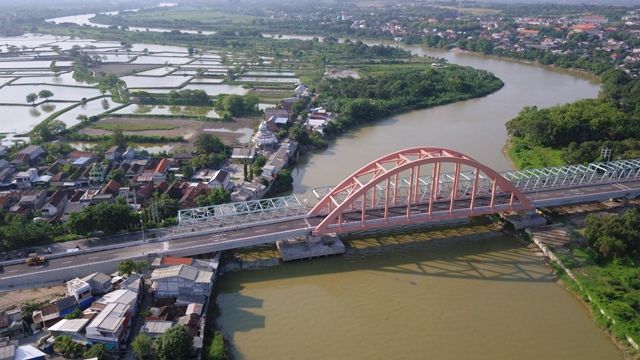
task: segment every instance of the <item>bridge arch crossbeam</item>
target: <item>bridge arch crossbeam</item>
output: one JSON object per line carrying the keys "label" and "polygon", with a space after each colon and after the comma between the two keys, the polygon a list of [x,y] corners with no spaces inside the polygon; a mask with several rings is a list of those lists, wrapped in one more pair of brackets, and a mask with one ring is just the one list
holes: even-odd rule
{"label": "bridge arch crossbeam", "polygon": [[521,192],[495,171],[462,154],[451,150],[438,148],[412,148],[393,153],[380,158],[364,166],[327,193],[310,212],[310,216],[327,215],[313,232],[320,234],[357,227],[363,229],[374,226],[398,222],[409,223],[425,219],[466,217],[488,213],[526,209],[530,209],[531,205]]}

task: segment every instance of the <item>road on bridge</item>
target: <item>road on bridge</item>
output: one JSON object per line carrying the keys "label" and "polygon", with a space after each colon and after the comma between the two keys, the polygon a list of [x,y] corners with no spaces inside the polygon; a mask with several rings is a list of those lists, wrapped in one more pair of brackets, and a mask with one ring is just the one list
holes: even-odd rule
{"label": "road on bridge", "polygon": [[[231,230],[223,230],[206,234],[195,232],[191,235],[184,233],[181,239],[168,240],[156,239],[144,244],[137,243],[131,246],[116,249],[85,253],[50,259],[45,265],[30,267],[25,264],[6,266],[0,276],[0,290],[58,282],[76,277],[81,277],[96,271],[113,272],[119,262],[125,259],[140,259],[156,254],[169,254],[179,256],[189,256],[272,242],[282,239],[302,236],[310,231],[322,221],[321,217],[302,219],[276,219],[269,223]],[[527,197],[537,206],[550,206],[606,200],[610,198],[625,197],[634,197],[640,194],[640,180],[630,182],[601,184],[575,188],[566,188],[525,193]]]}

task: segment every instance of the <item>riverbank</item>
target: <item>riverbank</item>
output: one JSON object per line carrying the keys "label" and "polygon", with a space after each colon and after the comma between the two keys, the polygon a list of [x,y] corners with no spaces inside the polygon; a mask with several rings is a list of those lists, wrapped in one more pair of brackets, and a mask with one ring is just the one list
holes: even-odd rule
{"label": "riverbank", "polygon": [[558,276],[560,285],[577,297],[590,312],[595,322],[607,332],[612,340],[624,354],[625,359],[639,359],[637,340],[633,339],[636,335],[633,330],[629,329],[628,319],[614,318],[610,315],[614,312],[611,308],[612,304],[597,301],[601,291],[599,288],[609,282],[621,280],[625,272],[615,275],[619,270],[607,267],[601,268],[590,259],[584,248],[577,243],[584,241],[577,232],[565,225],[555,225],[527,230],[535,244],[540,248],[555,269]]}

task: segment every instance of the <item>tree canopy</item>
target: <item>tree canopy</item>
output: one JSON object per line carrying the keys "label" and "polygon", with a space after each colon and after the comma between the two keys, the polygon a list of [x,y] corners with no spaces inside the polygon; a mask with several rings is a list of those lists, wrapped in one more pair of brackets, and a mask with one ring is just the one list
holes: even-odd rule
{"label": "tree canopy", "polygon": [[190,358],[193,340],[184,326],[179,325],[171,328],[156,340],[156,354],[158,359],[163,360],[186,360]]}

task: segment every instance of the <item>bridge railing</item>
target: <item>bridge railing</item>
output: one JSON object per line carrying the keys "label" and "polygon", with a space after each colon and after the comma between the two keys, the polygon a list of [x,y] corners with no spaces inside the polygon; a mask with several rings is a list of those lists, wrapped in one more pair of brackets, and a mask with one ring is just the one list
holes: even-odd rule
{"label": "bridge railing", "polygon": [[593,163],[586,165],[573,165],[561,167],[553,167],[504,172],[502,175],[519,189],[524,192],[538,191],[585,186],[606,183],[630,181],[640,179],[640,159],[631,159],[597,163]]}

